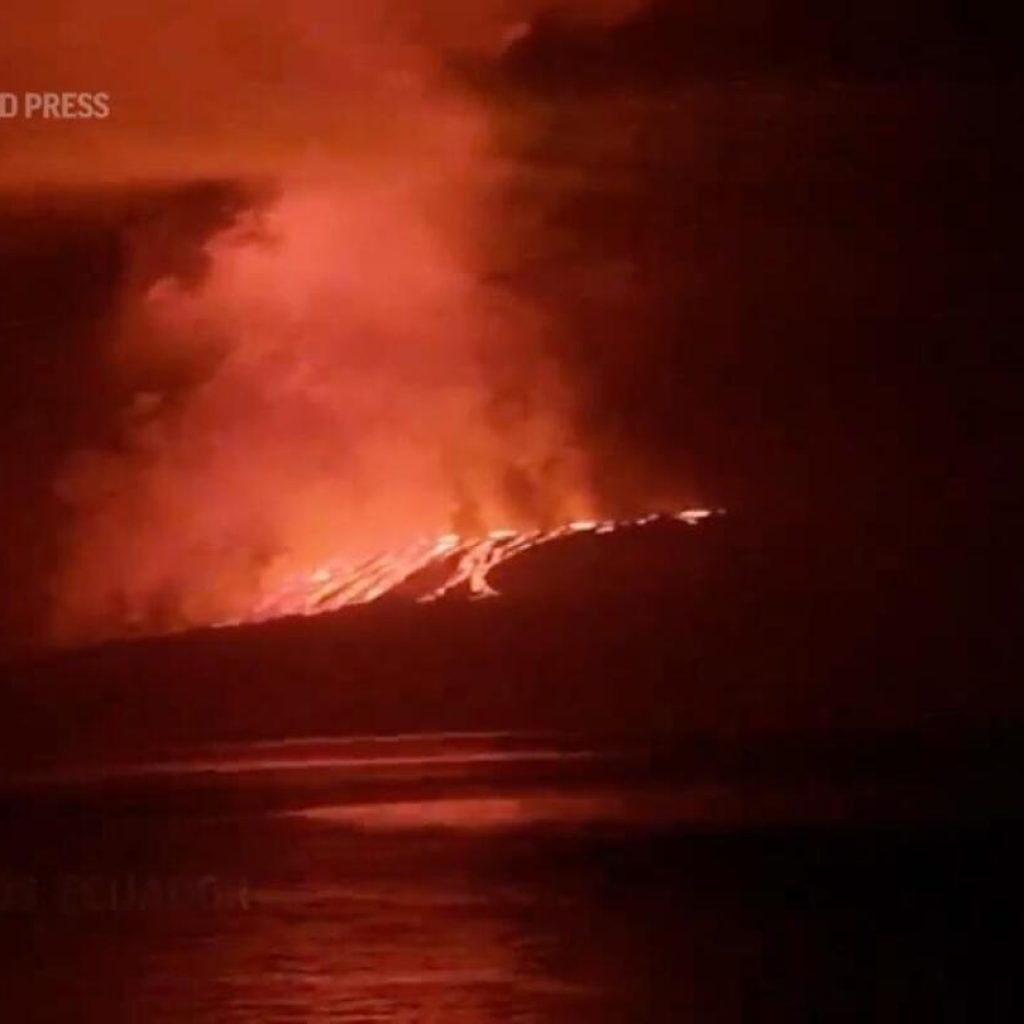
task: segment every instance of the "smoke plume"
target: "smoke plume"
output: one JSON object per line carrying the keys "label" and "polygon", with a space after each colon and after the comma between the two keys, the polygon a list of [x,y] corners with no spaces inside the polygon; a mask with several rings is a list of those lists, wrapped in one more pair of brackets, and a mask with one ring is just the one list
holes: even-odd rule
{"label": "smoke plume", "polygon": [[167,258],[167,224],[145,225],[127,238],[123,290],[107,354],[124,396],[116,438],[74,452],[57,486],[74,513],[65,561],[55,581],[55,631],[65,639],[210,623],[239,615],[274,582],[329,557],[358,559],[423,535],[542,524],[591,513],[586,460],[573,434],[571,390],[545,353],[552,326],[540,310],[501,284],[501,206],[514,171],[498,145],[493,102],[463,83],[460,69],[485,65],[524,37],[540,14],[572,22],[605,24],[633,13],[635,0],[441,0],[427,4],[401,0],[342,5],[313,0],[284,5],[219,0],[199,7],[163,0],[136,11],[108,3],[77,11],[57,2],[18,5],[0,55],[20,89],[101,90],[111,94],[111,117],[103,122],[14,124],[3,183],[48,182],[56,186],[223,179],[239,183],[250,197],[179,266]]}

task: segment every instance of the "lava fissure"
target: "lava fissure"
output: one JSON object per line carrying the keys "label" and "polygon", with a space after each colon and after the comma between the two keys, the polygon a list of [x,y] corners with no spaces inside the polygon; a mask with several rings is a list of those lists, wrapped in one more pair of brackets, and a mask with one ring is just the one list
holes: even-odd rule
{"label": "lava fissure", "polygon": [[716,513],[706,509],[694,508],[671,514],[652,514],[637,519],[575,521],[547,530],[518,531],[509,529],[495,530],[483,537],[465,538],[451,532],[431,540],[421,540],[405,548],[378,554],[353,566],[336,559],[290,579],[260,599],[249,614],[220,624],[233,625],[291,616],[309,616],[372,603],[387,597],[403,596],[417,603],[429,603],[452,597],[475,599],[496,597],[501,593],[489,579],[493,571],[524,553],[577,534],[606,534],[663,520],[676,521],[695,526]]}

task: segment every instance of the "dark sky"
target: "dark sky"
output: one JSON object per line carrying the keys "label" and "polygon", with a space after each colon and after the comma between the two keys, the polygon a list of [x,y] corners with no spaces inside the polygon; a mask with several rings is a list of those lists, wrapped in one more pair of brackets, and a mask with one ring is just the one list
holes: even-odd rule
{"label": "dark sky", "polygon": [[[596,452],[596,484],[612,505],[628,510],[637,492],[677,488],[762,522],[767,544],[797,537],[809,565],[855,554],[861,574],[897,564],[952,598],[974,589],[988,606],[1010,577],[1011,483],[1018,470],[1015,347],[1019,336],[1020,98],[1014,27],[975,5],[920,3],[708,3],[658,6],[619,28],[568,29],[546,22],[482,83],[543,110],[543,127],[516,154],[538,172],[525,178],[508,211],[544,211],[523,258],[503,271],[516,287],[540,300],[564,324],[555,353],[582,390],[581,420]],[[199,182],[189,185],[5,201],[0,209],[0,354],[2,487],[0,614],[8,644],[23,640],[41,609],[61,516],[49,492],[53,470],[68,447],[109,434],[110,385],[97,356],[124,266],[126,231],[174,213],[175,232],[160,258],[179,270],[233,205],[236,183]]]}
{"label": "dark sky", "polygon": [[[1015,342],[1021,327],[1016,274],[1021,216],[1021,144],[1013,127],[1022,94],[1015,62],[1015,24],[983,6],[895,2],[847,5],[794,3],[665,5],[610,33],[572,42],[558,58],[557,32],[520,55],[519,73],[563,100],[553,105],[547,159],[571,161],[588,150],[609,180],[608,188],[579,188],[557,207],[555,222],[568,227],[564,261],[547,260],[535,280],[578,325],[566,356],[590,384],[589,422],[604,442],[598,449],[629,454],[605,460],[603,483],[614,496],[664,474],[694,481],[700,494],[760,523],[766,547],[788,549],[810,574],[848,576],[851,593],[905,589],[909,608],[927,594],[978,628],[1009,629],[1016,526],[1011,496],[1020,436]],[[628,103],[640,81],[646,102]]]}

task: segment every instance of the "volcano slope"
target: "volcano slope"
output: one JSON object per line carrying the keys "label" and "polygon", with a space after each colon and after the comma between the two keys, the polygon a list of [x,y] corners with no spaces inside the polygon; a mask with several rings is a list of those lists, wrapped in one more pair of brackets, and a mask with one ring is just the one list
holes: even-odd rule
{"label": "volcano slope", "polygon": [[791,539],[770,543],[756,523],[722,514],[693,525],[669,516],[638,522],[610,532],[574,531],[496,566],[487,579],[500,596],[476,600],[465,586],[426,604],[397,593],[374,603],[325,612],[39,655],[3,667],[3,764],[9,773],[49,768],[67,762],[156,752],[187,744],[313,737],[488,730],[655,737],[780,754],[775,737],[798,735],[872,756],[870,736],[924,737],[927,745],[977,736],[986,750],[994,730],[1014,732],[1022,718],[1008,650],[1012,641],[981,616],[964,617],[964,605],[911,569],[884,577],[863,552]]}

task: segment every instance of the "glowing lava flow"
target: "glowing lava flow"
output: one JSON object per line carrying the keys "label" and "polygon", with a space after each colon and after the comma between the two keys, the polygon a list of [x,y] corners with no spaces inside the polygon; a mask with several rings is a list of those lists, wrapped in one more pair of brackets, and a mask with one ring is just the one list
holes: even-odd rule
{"label": "glowing lava flow", "polygon": [[716,513],[706,509],[690,509],[672,514],[654,514],[631,520],[573,521],[553,529],[528,531],[496,530],[483,537],[466,538],[450,533],[431,540],[422,540],[403,549],[381,554],[354,565],[336,561],[326,563],[307,573],[292,578],[261,599],[248,616],[224,625],[301,615],[313,615],[376,601],[387,596],[400,596],[422,603],[458,595],[476,599],[499,595],[488,577],[497,567],[526,552],[566,537],[581,534],[606,534],[659,521],[679,521],[694,527]]}

